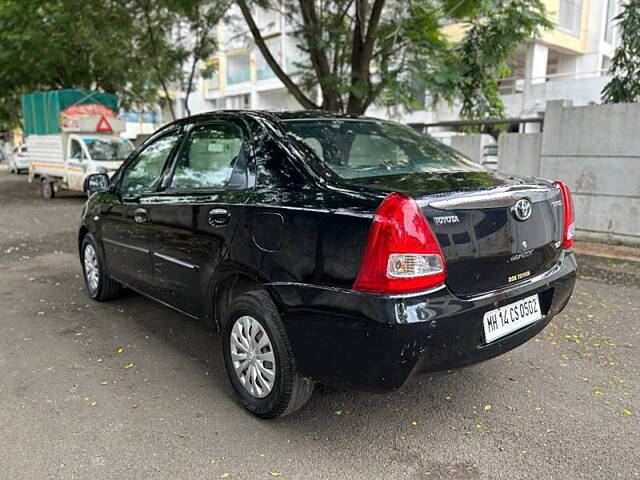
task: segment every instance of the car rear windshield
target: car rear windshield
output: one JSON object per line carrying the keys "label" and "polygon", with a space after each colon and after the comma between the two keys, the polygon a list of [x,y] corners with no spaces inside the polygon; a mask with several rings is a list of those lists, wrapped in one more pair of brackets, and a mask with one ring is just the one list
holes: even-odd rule
{"label": "car rear windshield", "polygon": [[288,120],[284,122],[286,129],[313,151],[321,162],[342,178],[349,179],[412,173],[435,173],[470,172],[484,171],[483,167],[475,163],[456,151],[427,136],[421,134],[409,127],[390,122],[369,120],[331,119],[315,119],[313,120]]}

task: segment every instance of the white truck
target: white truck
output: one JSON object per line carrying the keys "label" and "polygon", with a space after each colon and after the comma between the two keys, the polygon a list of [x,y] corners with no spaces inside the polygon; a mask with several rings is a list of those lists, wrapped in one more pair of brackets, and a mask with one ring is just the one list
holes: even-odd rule
{"label": "white truck", "polygon": [[[29,170],[29,181],[40,181],[43,196],[48,199],[52,199],[59,190],[67,190],[83,192],[85,178],[92,173],[106,173],[112,175],[133,150],[133,146],[129,140],[116,135],[116,124],[123,121],[116,119],[103,120],[104,118],[87,117],[80,119],[81,126],[75,132],[64,128],[60,134],[42,135],[30,135],[26,141],[30,163]],[[92,124],[98,125],[102,121],[111,124],[111,131],[106,132],[102,129],[91,129]]]}
{"label": "white truck", "polygon": [[85,178],[92,173],[106,173],[112,175],[133,150],[132,142],[118,135],[125,129],[125,122],[116,116],[117,98],[112,95],[84,90],[60,90],[62,91],[39,92],[23,96],[23,111],[25,123],[26,145],[29,164],[29,182],[36,181],[40,183],[43,196],[48,199],[54,198],[56,192],[67,190],[85,192]]}

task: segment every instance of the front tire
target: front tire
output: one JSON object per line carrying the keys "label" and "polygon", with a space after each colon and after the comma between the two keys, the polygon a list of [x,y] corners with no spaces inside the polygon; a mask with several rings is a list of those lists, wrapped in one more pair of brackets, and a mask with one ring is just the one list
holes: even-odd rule
{"label": "front tire", "polygon": [[41,188],[42,194],[45,199],[50,200],[54,198],[55,194],[55,190],[52,182],[51,182],[46,179],[42,179],[41,184]]}
{"label": "front tire", "polygon": [[253,414],[263,419],[271,419],[289,415],[303,406],[309,399],[315,386],[313,381],[298,374],[295,359],[283,324],[275,305],[267,293],[260,290],[254,290],[238,296],[232,301],[223,334],[222,346],[227,374],[242,405]]}
{"label": "front tire", "polygon": [[107,301],[118,297],[121,289],[120,284],[111,278],[105,273],[102,261],[96,243],[91,234],[87,234],[84,238],[81,247],[81,259],[83,270],[83,276],[88,294],[93,299],[99,301]]}

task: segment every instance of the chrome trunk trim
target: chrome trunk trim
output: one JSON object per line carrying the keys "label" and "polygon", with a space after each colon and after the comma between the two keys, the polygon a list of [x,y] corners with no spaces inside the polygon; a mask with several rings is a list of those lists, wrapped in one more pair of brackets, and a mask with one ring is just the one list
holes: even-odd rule
{"label": "chrome trunk trim", "polygon": [[471,209],[504,208],[511,207],[519,200],[524,198],[528,199],[531,203],[535,203],[547,201],[559,195],[560,191],[554,188],[538,186],[519,186],[502,187],[483,191],[465,192],[457,194],[448,195],[447,198],[427,200],[428,205],[433,208],[442,210]]}

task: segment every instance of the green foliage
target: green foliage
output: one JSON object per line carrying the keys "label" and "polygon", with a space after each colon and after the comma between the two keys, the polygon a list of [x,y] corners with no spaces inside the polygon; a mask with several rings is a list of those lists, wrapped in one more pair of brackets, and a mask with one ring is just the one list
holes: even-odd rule
{"label": "green foliage", "polygon": [[[210,32],[221,16],[227,2],[213,2],[206,0],[0,0],[0,113],[0,126],[16,126],[20,121],[15,109],[21,95],[32,91],[71,88],[93,89],[117,94],[123,106],[156,104],[160,98],[169,98],[169,90],[176,88],[186,89],[193,80],[190,65],[210,56],[215,49],[215,36]],[[176,38],[175,27],[179,24],[195,33],[188,38],[201,39],[195,46],[182,38]]]}
{"label": "green foliage", "polygon": [[[474,118],[502,115],[503,107],[498,94],[498,79],[508,72],[506,61],[520,43],[534,36],[540,28],[551,27],[541,0],[286,0],[285,11],[289,19],[298,25],[301,57],[296,63],[295,82],[309,96],[304,104],[329,110],[363,113],[372,102],[382,105],[401,105],[409,109],[423,108],[426,91],[431,101],[444,100],[450,103],[461,102],[463,117]],[[443,27],[452,22],[465,24],[467,28],[462,41],[452,44],[443,34]],[[322,103],[316,106],[311,100],[318,84],[322,92]],[[279,1],[260,0],[263,6],[279,10]],[[239,5],[246,4],[246,0],[238,0]]]}
{"label": "green foliage", "polygon": [[[189,115],[188,99],[193,90],[193,85],[196,78],[198,63],[208,61],[215,52],[217,46],[215,32],[215,28],[230,5],[231,0],[221,0],[217,1],[205,0],[155,0],[155,14],[160,9],[164,9],[166,13],[166,18],[160,17],[161,22],[156,22],[155,28],[179,26],[188,30],[189,35],[180,35],[167,45],[166,50],[173,53],[178,66],[177,75],[177,81],[181,91],[185,91],[185,104]],[[170,32],[165,32],[163,39],[172,39]],[[208,67],[204,67],[204,75],[209,74]],[[147,0],[147,4],[151,3]]]}
{"label": "green foliage", "polygon": [[452,64],[447,62],[447,68],[454,71],[453,81],[444,96],[453,101],[450,92],[454,92],[461,101],[461,117],[471,119],[494,117],[502,117],[504,112],[503,105],[500,99],[497,79],[508,76],[510,71],[506,61],[518,45],[535,35],[542,26],[550,29],[551,25],[546,16],[542,2],[529,0],[512,0],[507,2],[484,2],[477,11],[463,40],[453,48]]}
{"label": "green foliage", "polygon": [[621,42],[614,55],[608,73],[613,77],[603,90],[602,95],[604,103],[636,102],[640,100],[640,34],[640,0],[630,0],[624,7],[622,12],[614,19],[618,24],[621,30]]}
{"label": "green foliage", "polygon": [[474,17],[480,7],[480,3],[475,0],[443,0],[443,9],[447,14],[450,19],[462,19]]}
{"label": "green foliage", "polygon": [[[131,25],[121,18],[127,18],[126,10],[119,8],[102,8],[104,2],[92,0],[61,0],[55,1],[33,0],[0,0],[0,43],[3,47],[0,51],[0,95],[3,99],[2,103],[17,105],[21,94],[38,90],[72,88],[94,88],[119,94],[125,102],[150,98],[149,80],[145,62],[133,62],[129,54],[131,47],[130,39]],[[3,121],[15,125],[16,116],[14,111],[4,112]]]}

